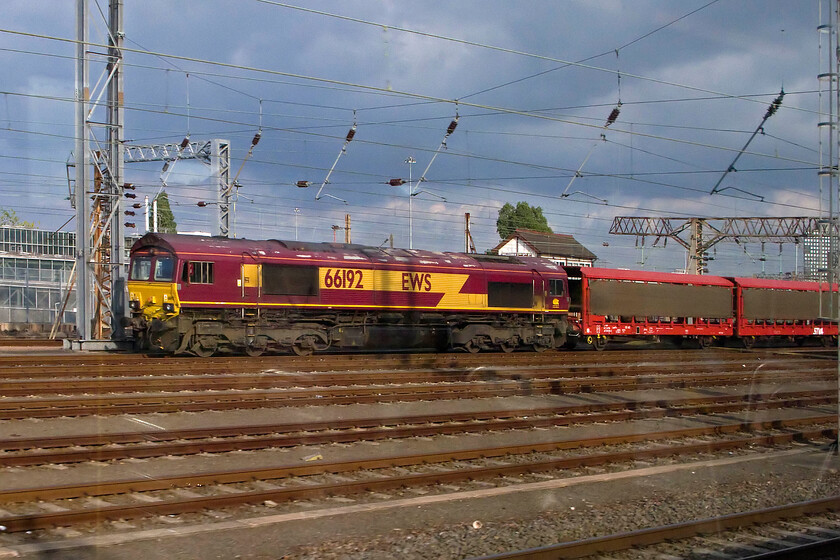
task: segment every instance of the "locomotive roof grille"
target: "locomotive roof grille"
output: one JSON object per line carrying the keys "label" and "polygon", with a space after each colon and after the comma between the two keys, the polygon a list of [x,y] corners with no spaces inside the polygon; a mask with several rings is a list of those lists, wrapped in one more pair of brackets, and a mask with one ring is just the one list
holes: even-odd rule
{"label": "locomotive roof grille", "polygon": [[500,255],[480,254],[470,254],[469,256],[475,260],[481,262],[509,263],[512,264],[522,264],[521,260],[515,257],[511,256]]}

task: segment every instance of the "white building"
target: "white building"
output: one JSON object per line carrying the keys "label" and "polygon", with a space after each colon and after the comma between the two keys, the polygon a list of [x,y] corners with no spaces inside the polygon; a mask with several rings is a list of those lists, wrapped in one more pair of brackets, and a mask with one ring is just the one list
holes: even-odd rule
{"label": "white building", "polygon": [[589,267],[593,266],[597,256],[582,245],[570,235],[545,233],[517,228],[510,236],[490,251],[499,255],[518,256],[526,256],[546,258],[560,265],[568,266]]}

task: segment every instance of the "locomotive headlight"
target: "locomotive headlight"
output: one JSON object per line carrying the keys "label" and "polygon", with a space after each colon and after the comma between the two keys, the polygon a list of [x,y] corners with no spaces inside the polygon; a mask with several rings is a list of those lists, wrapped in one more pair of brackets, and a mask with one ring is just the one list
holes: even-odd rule
{"label": "locomotive headlight", "polygon": [[165,302],[162,307],[163,307],[164,312],[170,313],[174,313],[175,309],[175,305],[173,303],[169,302]]}

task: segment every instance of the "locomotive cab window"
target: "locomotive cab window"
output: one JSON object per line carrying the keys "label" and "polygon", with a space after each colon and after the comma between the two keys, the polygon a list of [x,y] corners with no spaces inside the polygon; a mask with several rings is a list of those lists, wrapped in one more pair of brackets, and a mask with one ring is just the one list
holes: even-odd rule
{"label": "locomotive cab window", "polygon": [[262,268],[262,284],[265,294],[270,295],[299,296],[317,296],[319,292],[318,268],[311,266],[298,266],[272,265],[264,264]]}
{"label": "locomotive cab window", "polygon": [[157,257],[155,261],[154,271],[154,275],[153,279],[156,281],[174,281],[175,265],[175,259],[171,257]]}
{"label": "locomotive cab window", "polygon": [[561,296],[565,295],[564,283],[562,279],[550,279],[549,282],[550,293],[553,295]]}
{"label": "locomotive cab window", "polygon": [[131,280],[146,281],[150,278],[152,267],[152,257],[135,257],[132,263],[130,277]]}
{"label": "locomotive cab window", "polygon": [[191,284],[214,284],[214,262],[190,261],[184,264],[182,275],[182,281]]}

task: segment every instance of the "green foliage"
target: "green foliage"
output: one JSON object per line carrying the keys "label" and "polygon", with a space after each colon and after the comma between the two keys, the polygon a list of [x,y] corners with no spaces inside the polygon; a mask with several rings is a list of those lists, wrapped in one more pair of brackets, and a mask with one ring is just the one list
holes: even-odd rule
{"label": "green foliage", "polygon": [[19,218],[14,210],[10,209],[0,208],[0,226],[11,226],[20,228],[35,229],[37,225],[33,222],[24,221]]}
{"label": "green foliage", "polygon": [[[157,196],[158,230],[162,233],[177,233],[177,224],[168,199],[168,195],[164,190]],[[153,216],[150,214],[150,220],[153,220]],[[151,231],[151,227],[149,227],[149,231]]]}
{"label": "green foliage", "polygon": [[526,229],[546,233],[553,233],[552,229],[548,226],[547,220],[543,214],[541,207],[532,207],[527,202],[521,201],[514,206],[507,202],[499,211],[498,218],[496,224],[498,233],[501,239],[505,239],[517,229]]}

